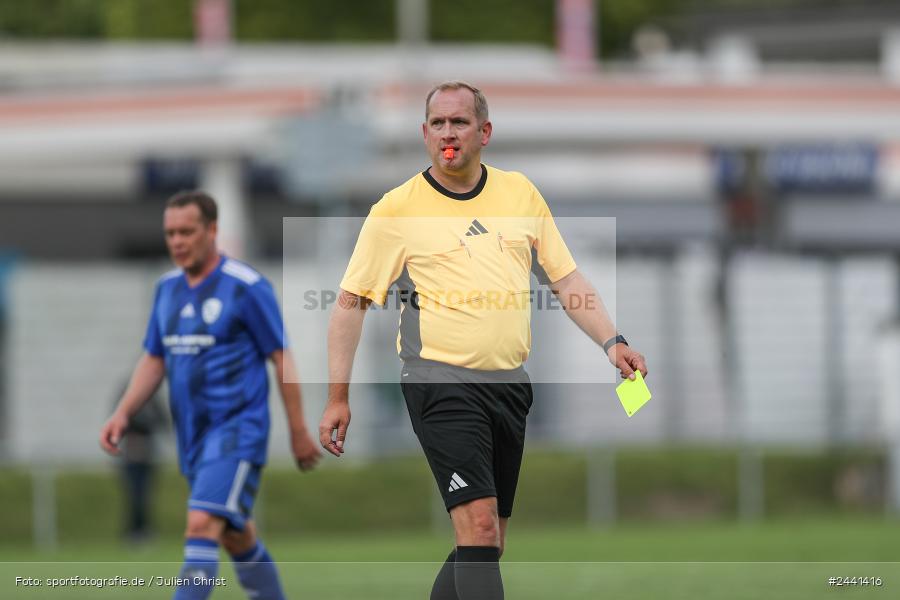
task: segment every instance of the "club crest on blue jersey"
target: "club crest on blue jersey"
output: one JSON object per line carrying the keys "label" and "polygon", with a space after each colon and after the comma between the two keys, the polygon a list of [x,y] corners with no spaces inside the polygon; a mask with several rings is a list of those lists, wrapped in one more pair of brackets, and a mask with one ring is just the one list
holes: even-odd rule
{"label": "club crest on blue jersey", "polygon": [[203,321],[207,324],[212,324],[218,319],[222,312],[223,304],[218,298],[209,298],[203,302],[201,310]]}

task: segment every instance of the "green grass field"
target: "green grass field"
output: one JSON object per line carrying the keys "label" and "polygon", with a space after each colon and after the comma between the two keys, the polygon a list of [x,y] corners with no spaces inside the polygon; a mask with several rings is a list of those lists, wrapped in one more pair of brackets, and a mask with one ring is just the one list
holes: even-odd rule
{"label": "green grass field", "polygon": [[[513,600],[614,598],[619,599],[741,599],[774,598],[795,599],[897,597],[900,580],[900,523],[871,517],[806,520],[777,520],[751,526],[732,523],[631,524],[598,531],[572,527],[540,529],[511,527],[503,568],[507,598]],[[450,544],[449,534],[350,535],[281,537],[271,530],[266,541],[281,565],[282,578],[289,597],[344,600],[393,600],[427,598],[431,581]],[[50,554],[0,544],[0,598],[168,598],[173,589],[156,584],[154,578],[177,575],[181,549],[176,539],[138,548],[112,544],[67,544]],[[47,578],[109,577],[144,578],[146,587],[50,587]],[[212,598],[243,598],[230,566],[223,563],[220,573],[227,585],[218,588]],[[882,578],[880,584],[828,586],[828,577]],[[41,587],[16,585],[16,577],[35,577],[45,582]]]}
{"label": "green grass field", "polygon": [[[846,473],[881,473],[878,453],[799,454],[770,452],[765,461],[765,520],[751,526],[737,523],[737,453],[732,449],[679,448],[619,450],[616,455],[616,505],[620,524],[610,529],[588,529],[588,455],[532,448],[527,454],[503,567],[507,597],[512,600],[663,599],[791,599],[900,597],[900,542],[900,522],[879,517],[885,503],[882,496],[838,496],[835,492]],[[433,480],[421,455],[366,462],[343,461],[304,475],[282,464],[267,469],[256,512],[266,541],[279,563],[289,598],[333,600],[398,600],[427,598],[433,577],[452,544],[449,523],[435,499]],[[173,588],[157,584],[156,578],[178,575],[187,487],[173,468],[161,470],[153,505],[160,542],[136,549],[116,542],[122,522],[121,484],[114,469],[59,468],[55,482],[59,551],[39,553],[31,545],[34,498],[30,472],[12,469],[0,472],[0,599],[37,599],[170,598]],[[48,578],[111,578],[144,578],[144,587],[51,587]],[[227,583],[215,591],[213,599],[244,598],[227,559],[219,571]],[[834,586],[828,587],[828,577],[881,577],[881,585]],[[16,585],[16,578],[38,577],[43,586]]]}

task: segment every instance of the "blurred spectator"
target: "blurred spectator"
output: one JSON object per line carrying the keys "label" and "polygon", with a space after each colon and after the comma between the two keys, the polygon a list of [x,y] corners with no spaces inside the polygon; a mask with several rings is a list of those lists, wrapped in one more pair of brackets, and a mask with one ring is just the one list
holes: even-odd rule
{"label": "blurred spectator", "polygon": [[14,256],[10,253],[5,253],[0,249],[0,424],[0,457],[9,450],[6,445],[9,433],[8,424],[8,412],[6,392],[6,371],[8,362],[6,354],[7,317],[7,309],[6,286],[7,278],[12,269],[14,262]]}
{"label": "blurred spectator", "polygon": [[[155,394],[134,416],[130,421],[127,433],[122,442],[121,467],[122,481],[125,489],[126,505],[124,529],[123,536],[129,541],[136,543],[147,541],[153,534],[150,506],[156,466],[158,435],[168,430],[168,418],[159,394]],[[123,394],[128,380],[115,398],[116,404]]]}

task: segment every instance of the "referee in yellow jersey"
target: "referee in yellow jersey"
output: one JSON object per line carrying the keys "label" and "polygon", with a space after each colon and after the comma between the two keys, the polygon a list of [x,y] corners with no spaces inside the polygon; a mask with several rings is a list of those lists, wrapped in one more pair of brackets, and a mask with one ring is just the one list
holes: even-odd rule
{"label": "referee in yellow jersey", "polygon": [[338,457],[342,454],[350,420],[349,380],[367,306],[372,302],[383,304],[395,284],[403,303],[397,345],[402,362],[401,385],[412,422],[455,528],[455,546],[433,584],[431,600],[495,600],[504,598],[499,562],[512,509],[524,445],[525,423],[532,401],[531,384],[522,366],[530,350],[530,272],[551,287],[571,319],[602,348],[624,378],[633,378],[636,369],[647,375],[644,358],[619,335],[590,283],[579,273],[544,200],[533,184],[520,173],[503,171],[481,164],[481,149],[490,142],[492,130],[486,99],[480,90],[462,81],[448,81],[435,86],[427,96],[423,137],[432,165],[388,193],[373,206],[363,226],[343,281],[328,333],[329,396],[319,429],[322,447]]}

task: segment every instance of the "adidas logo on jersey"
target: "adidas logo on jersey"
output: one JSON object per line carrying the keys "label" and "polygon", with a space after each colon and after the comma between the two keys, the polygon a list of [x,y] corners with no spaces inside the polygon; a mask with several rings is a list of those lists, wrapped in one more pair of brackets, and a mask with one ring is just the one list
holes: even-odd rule
{"label": "adidas logo on jersey", "polygon": [[465,235],[468,236],[475,236],[483,234],[488,233],[488,230],[476,219],[474,219],[467,232]]}
{"label": "adidas logo on jersey", "polygon": [[189,303],[185,305],[182,309],[180,313],[180,318],[195,318],[196,314],[193,304],[189,302]]}
{"label": "adidas logo on jersey", "polygon": [[452,492],[468,486],[468,485],[458,474],[454,472],[451,477],[449,490],[447,491]]}

